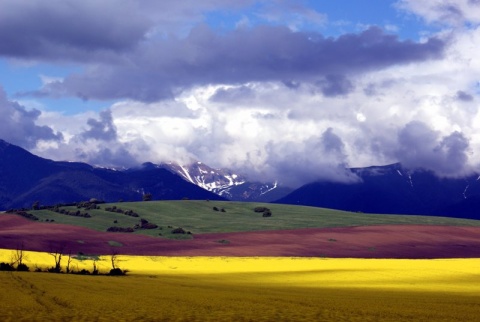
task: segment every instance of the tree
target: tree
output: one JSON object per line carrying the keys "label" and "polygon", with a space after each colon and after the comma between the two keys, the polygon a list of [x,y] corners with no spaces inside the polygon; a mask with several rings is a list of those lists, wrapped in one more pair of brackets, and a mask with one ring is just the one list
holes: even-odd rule
{"label": "tree", "polygon": [[66,269],[66,273],[70,273],[70,265],[72,261],[73,258],[72,257],[71,252],[68,253],[67,264]]}
{"label": "tree", "polygon": [[61,262],[63,250],[64,247],[62,246],[54,248],[53,247],[54,250],[48,253],[54,257],[55,264],[56,265],[49,270],[49,271],[57,273],[60,273],[61,271]]}
{"label": "tree", "polygon": [[21,265],[23,264],[24,256],[24,246],[23,242],[13,251],[11,259],[11,266],[18,265],[16,266]]}
{"label": "tree", "polygon": [[95,257],[93,260],[93,269],[92,274],[94,275],[98,275],[98,269],[96,264],[97,260]]}
{"label": "tree", "polygon": [[112,249],[111,260],[111,264],[112,268],[109,273],[109,275],[112,275],[116,276],[125,275],[127,271],[125,270],[120,269],[118,266],[119,259],[118,258],[118,252]]}
{"label": "tree", "polygon": [[40,203],[39,201],[35,201],[32,205],[32,210],[39,210],[40,208]]}
{"label": "tree", "polygon": [[117,268],[118,260],[118,253],[116,251],[112,251],[111,259],[111,263],[112,269],[116,269]]}
{"label": "tree", "polygon": [[11,267],[13,268],[14,265],[16,265],[16,270],[19,271],[27,271],[30,269],[27,265],[23,263],[23,260],[27,258],[26,257],[24,251],[24,246],[23,241],[13,252],[11,260]]}
{"label": "tree", "polygon": [[271,217],[272,215],[272,213],[270,209],[264,211],[262,216],[265,217]]}
{"label": "tree", "polygon": [[143,195],[143,201],[151,201],[152,199],[152,194],[150,193],[146,193],[144,194]]}

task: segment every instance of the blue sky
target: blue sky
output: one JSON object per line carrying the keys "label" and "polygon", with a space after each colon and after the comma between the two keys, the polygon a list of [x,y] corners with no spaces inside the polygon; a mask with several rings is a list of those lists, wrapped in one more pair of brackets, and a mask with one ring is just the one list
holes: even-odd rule
{"label": "blue sky", "polygon": [[188,163],[197,159],[216,167],[225,167],[266,180],[277,180],[293,186],[315,179],[343,181],[351,180],[344,168],[400,162],[410,169],[428,169],[442,176],[457,176],[479,170],[480,127],[478,77],[480,69],[476,53],[479,39],[480,2],[470,0],[407,0],[331,1],[249,0],[165,1],[113,0],[80,2],[71,0],[29,1],[0,0],[0,111],[4,117],[0,138],[52,159],[82,161],[104,166],[131,166],[147,161]]}

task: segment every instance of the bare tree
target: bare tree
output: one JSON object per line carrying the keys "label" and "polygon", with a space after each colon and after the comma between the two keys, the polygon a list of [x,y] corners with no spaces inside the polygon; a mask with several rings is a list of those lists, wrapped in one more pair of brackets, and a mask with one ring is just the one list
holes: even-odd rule
{"label": "bare tree", "polygon": [[112,251],[111,260],[112,269],[116,270],[115,269],[117,268],[118,260],[118,253],[116,251]]}
{"label": "bare tree", "polygon": [[150,193],[147,193],[143,194],[143,198],[142,196],[143,201],[151,201],[152,199],[152,194]]}
{"label": "bare tree", "polygon": [[32,205],[32,210],[39,210],[40,208],[40,203],[39,201],[35,201]]}
{"label": "bare tree", "polygon": [[61,272],[61,261],[63,254],[63,246],[59,246],[61,247],[55,247],[53,251],[49,252],[50,255],[54,257],[55,262],[55,266],[51,269],[52,272],[59,273]]}
{"label": "bare tree", "polygon": [[119,259],[118,258],[118,252],[112,249],[111,260],[111,264],[112,268],[110,271],[109,275],[125,275],[127,271],[120,269],[118,266]]}
{"label": "bare tree", "polygon": [[11,263],[12,267],[14,265],[22,265],[25,258],[24,251],[24,243],[22,242],[13,252],[11,258]]}
{"label": "bare tree", "polygon": [[66,269],[66,273],[70,273],[70,265],[73,259],[72,254],[71,256],[71,252],[68,252],[67,264]]}
{"label": "bare tree", "polygon": [[98,273],[98,269],[96,264],[97,260],[95,257],[93,260],[93,270],[92,274],[95,275],[99,274]]}
{"label": "bare tree", "polygon": [[15,264],[18,271],[27,271],[29,270],[28,266],[23,263],[23,262],[26,258],[26,256],[24,250],[24,243],[22,242],[13,252],[11,258],[11,264],[12,268]]}

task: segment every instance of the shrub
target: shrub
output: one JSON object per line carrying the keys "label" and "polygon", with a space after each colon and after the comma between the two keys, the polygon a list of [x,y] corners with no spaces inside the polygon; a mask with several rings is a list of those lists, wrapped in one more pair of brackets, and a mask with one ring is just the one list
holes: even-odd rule
{"label": "shrub", "polygon": [[14,268],[11,264],[2,262],[0,264],[0,271],[13,271],[14,269]]}
{"label": "shrub", "polygon": [[158,225],[151,223],[146,220],[142,218],[141,220],[140,218],[140,224],[136,224],[134,227],[134,229],[154,229],[158,228]]}
{"label": "shrub", "polygon": [[215,206],[213,208],[214,211],[219,211],[219,208]]}
{"label": "shrub", "polygon": [[107,229],[107,232],[128,232],[126,233],[134,232],[134,229],[131,227],[118,227],[112,226]]}
{"label": "shrub", "polygon": [[151,223],[145,223],[147,224],[143,224],[139,227],[142,229],[154,229],[158,228],[158,225]]}
{"label": "shrub", "polygon": [[270,209],[266,207],[255,207],[254,210],[254,212],[261,213],[262,213],[268,210],[269,212],[270,210]]}
{"label": "shrub", "polygon": [[39,218],[32,214],[28,213],[25,211],[18,211],[14,212],[18,215],[19,215],[30,220],[38,221],[39,219]]}
{"label": "shrub", "polygon": [[20,265],[19,263],[16,269],[18,271],[29,271],[29,267],[26,264],[22,263]]}
{"label": "shrub", "polygon": [[57,268],[53,267],[51,267],[47,269],[47,272],[52,273],[61,273],[61,270]]}
{"label": "shrub", "polygon": [[264,211],[262,216],[265,217],[271,217],[272,215],[271,211],[269,209]]}
{"label": "shrub", "polygon": [[133,211],[132,210],[128,210],[124,212],[125,215],[133,217],[139,217],[139,215]]}
{"label": "shrub", "polygon": [[115,276],[121,276],[126,274],[127,273],[119,268],[113,268],[115,269],[111,269],[108,275]]}
{"label": "shrub", "polygon": [[172,234],[185,234],[187,233],[183,228],[179,227],[180,228],[176,228],[171,231]]}

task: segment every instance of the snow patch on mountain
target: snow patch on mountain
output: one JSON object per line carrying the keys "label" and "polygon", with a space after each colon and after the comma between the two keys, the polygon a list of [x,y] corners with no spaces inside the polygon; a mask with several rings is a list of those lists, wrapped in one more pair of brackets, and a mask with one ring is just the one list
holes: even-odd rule
{"label": "snow patch on mountain", "polygon": [[279,186],[277,182],[265,183],[251,182],[244,176],[227,169],[213,168],[199,161],[188,164],[181,165],[174,163],[168,163],[161,166],[179,175],[185,180],[198,186],[230,200],[247,201],[251,201],[261,199],[268,194],[279,191]]}
{"label": "snow patch on mountain", "polygon": [[167,166],[171,171],[178,174],[186,180],[206,190],[222,195],[225,190],[233,186],[241,185],[247,181],[243,176],[234,173],[227,169],[218,169],[212,168],[201,162],[198,161],[187,165],[180,165],[173,163],[169,163]]}

